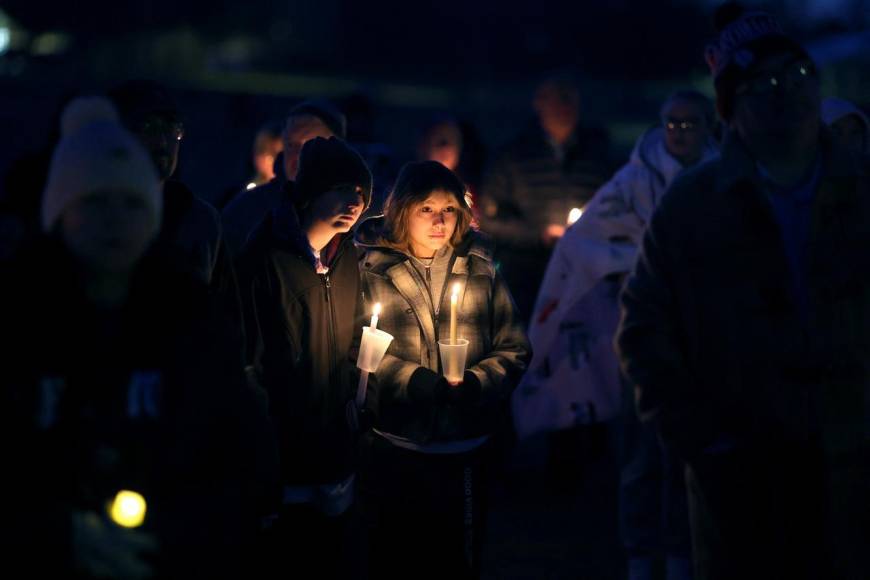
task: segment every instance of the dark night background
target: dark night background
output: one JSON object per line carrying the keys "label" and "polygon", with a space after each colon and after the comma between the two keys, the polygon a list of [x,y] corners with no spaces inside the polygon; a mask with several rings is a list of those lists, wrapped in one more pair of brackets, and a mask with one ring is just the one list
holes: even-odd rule
{"label": "dark night background", "polygon": [[[690,85],[712,93],[701,51],[712,34],[710,14],[718,3],[711,0],[613,0],[606,2],[455,0],[428,2],[325,0],[302,2],[269,0],[190,2],[159,0],[148,2],[46,2],[10,0],[0,7],[0,116],[5,132],[16,137],[2,144],[0,172],[21,152],[41,146],[53,125],[55,112],[64,98],[80,92],[97,92],[127,77],[154,78],[172,86],[185,113],[186,131],[179,176],[200,196],[210,200],[247,175],[249,144],[259,124],[283,116],[292,104],[305,97],[320,96],[338,100],[350,114],[351,140],[387,142],[401,159],[412,156],[417,127],[435,111],[450,111],[475,125],[490,152],[523,126],[530,116],[529,101],[534,80],[556,68],[573,67],[583,78],[583,122],[609,128],[617,154],[626,155],[638,133],[654,119],[660,100],[676,86]],[[789,31],[809,44],[825,69],[825,92],[866,103],[869,92],[870,3],[866,0],[778,0],[760,3],[781,16]]]}
{"label": "dark night background", "polygon": [[[201,197],[213,201],[228,188],[248,178],[251,140],[263,121],[282,118],[294,103],[309,97],[328,97],[343,106],[350,119],[350,141],[386,143],[400,161],[411,158],[420,126],[435,112],[448,111],[473,124],[490,155],[531,118],[530,99],[535,81],[549,71],[571,66],[582,77],[582,122],[607,128],[620,164],[641,131],[655,121],[661,99],[675,88],[689,85],[712,95],[712,86],[702,55],[705,42],[713,36],[711,13],[719,3],[711,0],[619,0],[597,1],[535,0],[441,0],[437,2],[324,0],[292,1],[265,0],[190,2],[178,0],[74,2],[6,0],[0,7],[0,124],[6,137],[0,146],[0,175],[19,155],[47,144],[63,101],[74,94],[99,92],[126,78],[154,78],[171,87],[183,111],[186,129],[178,175]],[[517,469],[507,475],[494,500],[486,568],[491,578],[618,578],[622,567],[615,517],[615,473],[604,455],[588,466],[581,485],[570,491],[543,488],[533,470]],[[775,0],[756,3],[779,15],[787,31],[803,42],[822,68],[822,94],[844,97],[866,106],[870,103],[870,0]],[[534,465],[534,448],[517,461]]]}

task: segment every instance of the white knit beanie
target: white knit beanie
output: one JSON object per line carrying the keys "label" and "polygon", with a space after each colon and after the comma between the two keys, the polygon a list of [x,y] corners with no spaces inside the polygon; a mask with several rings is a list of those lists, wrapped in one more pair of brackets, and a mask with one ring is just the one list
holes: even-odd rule
{"label": "white knit beanie", "polygon": [[97,191],[124,191],[138,194],[153,214],[154,236],[159,230],[162,213],[162,193],[158,177],[152,161],[142,145],[120,123],[118,113],[110,101],[101,97],[84,97],[73,100],[64,110],[61,120],[61,139],[54,151],[42,200],[42,230],[49,233],[56,225],[63,211],[74,201]]}

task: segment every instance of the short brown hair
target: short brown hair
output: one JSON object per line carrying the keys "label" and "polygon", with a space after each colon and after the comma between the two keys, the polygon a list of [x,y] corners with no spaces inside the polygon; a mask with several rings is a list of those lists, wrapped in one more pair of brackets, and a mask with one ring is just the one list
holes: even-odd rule
{"label": "short brown hair", "polygon": [[410,235],[407,227],[409,216],[415,206],[425,201],[433,191],[444,191],[454,196],[457,202],[457,220],[456,227],[448,243],[452,247],[457,247],[471,227],[473,218],[471,210],[466,201],[466,187],[457,175],[439,162],[433,161],[409,162],[402,167],[396,182],[384,206],[385,226],[381,242],[385,245],[410,254]]}

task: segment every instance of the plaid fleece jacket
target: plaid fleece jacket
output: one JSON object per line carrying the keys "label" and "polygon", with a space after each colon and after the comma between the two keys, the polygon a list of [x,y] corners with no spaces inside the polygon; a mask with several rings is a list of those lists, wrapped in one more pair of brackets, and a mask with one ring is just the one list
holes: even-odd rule
{"label": "plaid fleece jacket", "polygon": [[[383,304],[378,327],[395,337],[371,382],[367,405],[374,411],[376,428],[423,444],[467,439],[490,433],[507,411],[511,395],[526,368],[532,353],[510,293],[495,267],[489,239],[472,231],[455,250],[439,309],[434,306],[421,276],[405,253],[380,245],[379,240],[383,218],[372,218],[361,225],[357,235],[357,244],[364,252],[361,261],[362,283],[367,313],[375,302]],[[480,391],[458,401],[449,401],[439,396],[440,367],[437,340],[449,335],[450,313],[450,290],[457,281],[460,285],[457,319],[457,337],[470,340],[466,368],[480,382]]]}

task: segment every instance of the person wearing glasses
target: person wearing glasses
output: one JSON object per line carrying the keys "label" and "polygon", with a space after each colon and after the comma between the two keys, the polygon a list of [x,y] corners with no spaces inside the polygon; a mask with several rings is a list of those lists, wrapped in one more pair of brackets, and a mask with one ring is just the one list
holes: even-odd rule
{"label": "person wearing glasses", "polygon": [[[164,214],[162,230],[156,247],[164,252],[165,257],[207,284],[213,291],[225,292],[234,285],[231,260],[224,248],[220,216],[212,206],[195,195],[186,185],[174,178],[178,166],[180,149],[185,135],[185,130],[180,111],[166,87],[150,80],[131,80],[109,89],[108,96],[119,111],[123,123],[142,143],[154,162],[164,195]],[[233,289],[233,293],[237,299],[237,290]]]}
{"label": "person wearing glasses", "polygon": [[[534,357],[531,366],[513,397],[514,417],[518,435],[523,439],[543,430],[561,434],[578,429],[599,429],[609,424],[624,443],[620,497],[621,531],[629,562],[631,580],[651,578],[658,560],[670,569],[670,578],[686,578],[677,572],[689,569],[690,542],[681,464],[662,451],[652,428],[640,426],[634,412],[633,398],[620,381],[618,361],[612,345],[619,317],[618,293],[633,264],[645,225],[672,182],[687,169],[716,156],[719,147],[711,135],[716,116],[711,100],[695,90],[678,90],[669,96],[660,109],[661,123],[640,136],[628,162],[594,196],[584,212],[557,243],[545,275],[530,328]],[[548,421],[542,408],[560,408],[557,422]]]}
{"label": "person wearing glasses", "polygon": [[644,235],[640,253],[622,295],[622,317],[616,340],[623,371],[635,390],[640,418],[656,428],[669,451],[685,459],[696,579],[767,578],[867,578],[870,574],[865,553],[870,519],[870,436],[870,381],[870,184],[867,177],[870,164],[837,149],[821,122],[819,76],[806,50],[785,34],[773,16],[729,3],[716,11],[718,37],[705,51],[715,84],[718,110],[728,127],[719,158],[695,168],[677,179],[654,213]]}
{"label": "person wearing glasses", "polygon": [[125,127],[136,136],[149,154],[155,166],[163,195],[163,211],[161,231],[151,251],[176,270],[204,283],[208,293],[208,300],[223,313],[238,339],[238,364],[244,366],[244,340],[240,298],[231,257],[226,247],[220,215],[214,207],[194,194],[185,184],[174,178],[185,131],[180,110],[166,87],[149,80],[129,80],[110,89],[107,95],[117,109]]}

